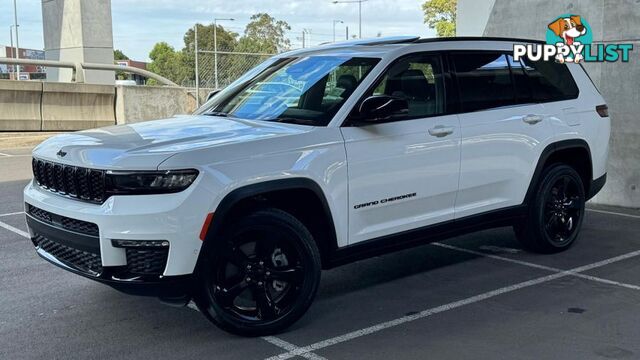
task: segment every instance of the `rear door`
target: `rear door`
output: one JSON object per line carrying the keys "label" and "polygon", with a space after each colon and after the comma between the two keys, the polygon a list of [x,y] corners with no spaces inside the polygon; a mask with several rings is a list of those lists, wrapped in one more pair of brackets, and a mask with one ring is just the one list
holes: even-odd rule
{"label": "rear door", "polygon": [[445,95],[445,77],[441,56],[433,53],[408,55],[398,60],[387,69],[382,77],[364,97],[375,95],[390,95],[405,98],[409,104],[409,114],[391,119],[384,123],[367,124],[348,122],[341,128],[345,141],[349,181],[349,244],[453,219],[455,198],[458,186],[460,151],[460,129],[457,115],[449,115]]}
{"label": "rear door", "polygon": [[455,206],[455,217],[460,218],[520,204],[522,203],[539,156],[544,147],[553,138],[553,129],[543,107],[531,98],[531,92],[526,76],[520,63],[514,63],[510,55],[500,52],[483,52],[457,52],[450,55],[451,65],[454,71],[459,94],[461,112],[459,116],[462,135],[460,179],[459,190]]}

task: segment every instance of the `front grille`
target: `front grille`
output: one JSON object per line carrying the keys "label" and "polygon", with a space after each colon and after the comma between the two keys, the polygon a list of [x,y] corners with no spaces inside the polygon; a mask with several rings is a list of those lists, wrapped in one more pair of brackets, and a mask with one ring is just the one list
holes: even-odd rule
{"label": "front grille", "polygon": [[103,270],[101,262],[100,254],[97,254],[76,249],[67,246],[59,243],[40,234],[36,234],[33,240],[34,244],[41,249],[54,257],[60,261],[69,264],[78,269],[94,275],[99,275]]}
{"label": "front grille", "polygon": [[26,205],[28,214],[41,221],[57,227],[61,227],[67,230],[96,237],[99,236],[99,229],[97,225],[93,223],[66,217],[51,213],[28,204]]}
{"label": "front grille", "polygon": [[168,254],[168,248],[138,249],[140,248],[126,248],[127,268],[128,273],[143,275],[161,275],[164,271],[166,265]]}
{"label": "front grille", "polygon": [[105,181],[105,171],[55,163],[34,158],[32,159],[32,168],[35,180],[38,185],[50,191],[80,199],[86,201],[101,203],[106,200]]}

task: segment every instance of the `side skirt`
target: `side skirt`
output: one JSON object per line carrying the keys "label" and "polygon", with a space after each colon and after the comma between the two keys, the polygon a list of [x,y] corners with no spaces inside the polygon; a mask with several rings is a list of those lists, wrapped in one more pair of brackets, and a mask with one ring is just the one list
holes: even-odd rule
{"label": "side skirt", "polygon": [[526,218],[527,206],[523,204],[467,217],[424,227],[405,231],[400,233],[388,235],[333,250],[329,262],[323,268],[328,269],[374,256],[393,252],[469,233],[487,229],[511,225]]}

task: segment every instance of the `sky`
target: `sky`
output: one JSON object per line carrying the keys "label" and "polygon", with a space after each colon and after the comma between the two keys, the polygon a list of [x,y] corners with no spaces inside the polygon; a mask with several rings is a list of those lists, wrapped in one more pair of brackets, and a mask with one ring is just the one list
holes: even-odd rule
{"label": "sky", "polygon": [[[287,34],[294,48],[301,47],[301,34],[304,29],[310,29],[310,38],[306,38],[313,45],[333,40],[333,20],[342,20],[345,24],[336,24],[336,32],[339,40],[344,39],[345,25],[349,27],[350,34],[358,34],[358,3],[333,4],[331,0],[183,0],[112,0],[112,15],[114,48],[122,50],[129,57],[136,60],[148,61],[148,53],[156,42],[164,41],[178,49],[182,49],[184,33],[197,22],[204,24],[211,24],[214,18],[235,18],[233,22],[220,22],[219,24],[237,33],[241,33],[253,13],[266,12],[277,19],[287,21],[293,29]],[[368,0],[362,4],[363,37],[403,35],[415,35],[425,37],[434,37],[434,32],[423,23],[422,0]],[[20,44],[21,48],[40,49],[44,48],[41,5],[41,0],[17,0]],[[13,0],[0,0],[0,45],[10,45],[9,27],[13,22]]]}

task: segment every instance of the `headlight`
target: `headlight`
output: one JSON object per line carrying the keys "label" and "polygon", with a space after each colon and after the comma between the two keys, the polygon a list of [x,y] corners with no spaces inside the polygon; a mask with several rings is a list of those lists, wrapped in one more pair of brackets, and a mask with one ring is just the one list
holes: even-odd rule
{"label": "headlight", "polygon": [[186,170],[145,171],[137,171],[133,172],[127,171],[107,171],[106,176],[106,186],[107,192],[111,195],[155,194],[164,193],[173,193],[183,191],[191,185],[198,175],[198,171],[193,169]]}

